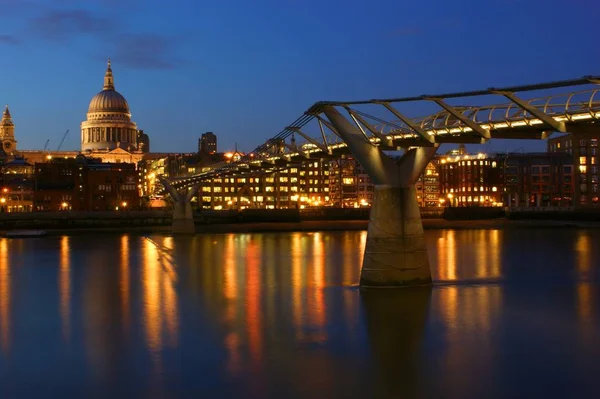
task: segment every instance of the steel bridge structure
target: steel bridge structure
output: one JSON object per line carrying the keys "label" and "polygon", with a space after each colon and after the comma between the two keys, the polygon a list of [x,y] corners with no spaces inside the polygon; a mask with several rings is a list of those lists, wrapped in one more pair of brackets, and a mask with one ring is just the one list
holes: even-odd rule
{"label": "steel bridge structure", "polygon": [[[171,195],[178,195],[175,207],[190,206],[188,192],[215,178],[274,172],[292,165],[317,159],[335,158],[350,153],[357,159],[375,184],[375,196],[372,206],[360,285],[364,287],[428,284],[431,278],[414,184],[441,144],[450,143],[482,144],[492,139],[545,139],[554,133],[590,134],[600,132],[600,76],[586,76],[582,78],[555,82],[435,95],[355,101],[323,101],[313,104],[296,120],[277,134],[234,162],[221,162],[200,173],[161,181]],[[186,222],[178,221],[174,232],[194,232],[193,218]],[[408,111],[417,108],[431,110],[423,117],[411,116]],[[387,155],[391,151],[401,151],[402,155],[397,162]],[[191,215],[191,211],[175,210],[177,215]]]}

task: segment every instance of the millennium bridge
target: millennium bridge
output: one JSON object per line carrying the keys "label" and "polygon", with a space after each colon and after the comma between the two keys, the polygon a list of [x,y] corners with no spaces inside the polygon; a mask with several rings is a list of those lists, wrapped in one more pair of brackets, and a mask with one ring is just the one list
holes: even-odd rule
{"label": "millennium bridge", "polygon": [[[431,275],[415,188],[416,181],[435,154],[440,145],[446,143],[482,144],[492,139],[545,139],[555,132],[572,134],[576,137],[600,132],[600,76],[587,76],[573,80],[436,95],[356,101],[322,101],[314,104],[292,123],[253,151],[234,162],[217,163],[201,173],[170,179],[158,177],[174,202],[173,233],[195,233],[191,202],[200,186],[215,178],[274,172],[298,163],[338,157],[344,154],[352,154],[366,171],[375,186],[360,282],[361,287],[380,287],[431,284]],[[414,110],[416,104],[419,109],[433,109],[426,117],[410,117],[403,108]],[[390,152],[402,153],[399,159],[392,159]],[[456,104],[469,99],[469,104]]]}

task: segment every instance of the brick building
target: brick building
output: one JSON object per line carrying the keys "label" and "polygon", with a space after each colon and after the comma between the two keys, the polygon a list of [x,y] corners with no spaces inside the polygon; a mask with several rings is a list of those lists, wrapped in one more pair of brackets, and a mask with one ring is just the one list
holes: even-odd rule
{"label": "brick building", "polygon": [[498,161],[502,165],[504,178],[503,198],[505,206],[512,207],[543,206],[571,206],[573,202],[573,158],[567,153],[515,153],[496,156]]}
{"label": "brick building", "polygon": [[496,158],[483,154],[472,155],[464,154],[460,155],[450,155],[440,158],[439,167],[440,202],[449,206],[502,206],[502,196],[503,178],[501,165]]}
{"label": "brick building", "polygon": [[575,136],[572,134],[566,134],[548,139],[548,152],[553,153],[566,153],[572,156],[573,175],[573,205],[581,207],[600,206],[600,156],[598,146],[600,139],[600,129],[595,128],[581,133]]}
{"label": "brick building", "polygon": [[53,159],[47,162],[35,164],[35,173],[34,210],[39,211],[109,211],[123,209],[139,209],[140,205],[137,183],[137,173],[134,164],[126,163],[102,163],[97,160],[89,159],[83,156],[79,156],[74,159]]}

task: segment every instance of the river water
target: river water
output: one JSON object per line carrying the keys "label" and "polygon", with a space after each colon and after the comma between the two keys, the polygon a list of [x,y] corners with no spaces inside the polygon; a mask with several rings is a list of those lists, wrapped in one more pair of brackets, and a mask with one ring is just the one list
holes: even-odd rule
{"label": "river water", "polygon": [[188,397],[455,397],[466,398],[519,397],[594,397],[600,390],[600,230],[552,229],[514,229],[506,230],[431,230],[426,235],[435,286],[431,289],[361,291],[357,288],[366,232],[288,233],[201,235],[190,237],[115,235],[80,235],[31,239],[0,239],[0,397],[147,397],[151,398]]}

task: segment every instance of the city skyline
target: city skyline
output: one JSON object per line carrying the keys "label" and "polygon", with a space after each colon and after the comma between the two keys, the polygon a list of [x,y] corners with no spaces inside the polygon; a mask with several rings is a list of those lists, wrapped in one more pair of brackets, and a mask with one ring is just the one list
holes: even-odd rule
{"label": "city skyline", "polygon": [[[194,1],[180,0],[167,9],[158,1],[145,2],[143,7],[132,1],[95,0],[82,7],[74,1],[23,1],[19,3],[0,0],[4,18],[0,30],[0,45],[5,59],[0,87],[0,104],[9,103],[20,149],[42,149],[49,138],[49,149],[55,149],[66,129],[71,131],[62,149],[80,149],[80,126],[90,100],[101,88],[106,58],[112,57],[116,87],[129,101],[133,118],[150,137],[154,151],[193,152],[202,133],[212,131],[219,136],[219,149],[238,147],[247,152],[278,132],[316,101],[332,99],[356,99],[415,95],[565,79],[596,72],[600,57],[592,51],[594,35],[589,30],[600,13],[590,0],[562,1],[552,6],[540,1],[497,0],[470,12],[470,18],[455,10],[471,8],[466,0],[439,5],[431,12],[429,4],[399,5],[392,1],[376,1],[377,5],[349,7],[347,2],[281,4],[271,0],[225,6],[221,4],[199,5]],[[492,141],[484,147],[490,151],[513,150],[523,146],[527,150],[543,150],[545,143]],[[548,21],[570,19],[580,22],[568,30],[547,28]],[[560,58],[549,57],[561,49]]]}

